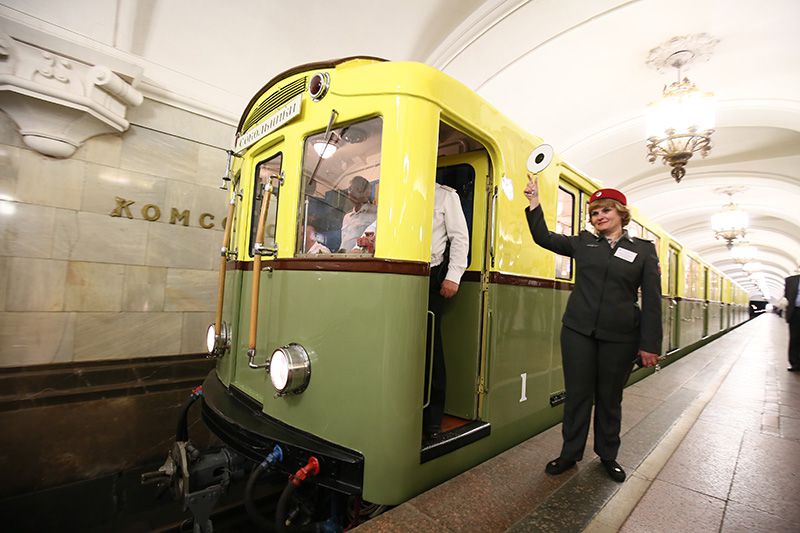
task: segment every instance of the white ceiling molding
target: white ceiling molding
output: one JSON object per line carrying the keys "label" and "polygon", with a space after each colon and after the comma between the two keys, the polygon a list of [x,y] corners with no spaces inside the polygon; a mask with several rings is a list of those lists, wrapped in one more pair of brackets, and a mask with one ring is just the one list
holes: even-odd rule
{"label": "white ceiling molding", "polygon": [[[760,190],[775,188],[780,190],[797,184],[797,178],[790,174],[778,172],[770,172],[770,162],[752,160],[747,162],[752,169],[737,165],[738,169],[730,170],[716,166],[712,169],[706,169],[702,167],[691,174],[692,179],[686,178],[678,187],[673,180],[669,179],[667,171],[661,166],[644,178],[617,183],[618,187],[624,188],[627,195],[640,199],[657,198],[664,194],[677,193],[685,196],[689,192],[709,191],[735,183],[743,183],[747,186],[757,184]],[[786,162],[790,164],[795,162],[800,163],[800,157],[795,157]]]}
{"label": "white ceiling molding", "polygon": [[[590,2],[575,2],[566,10],[562,0],[537,0],[522,2],[505,16],[497,18],[474,32],[475,38],[470,40],[468,45],[460,49],[458,55],[451,58],[442,70],[480,93],[485,85],[527,56],[536,52],[551,42],[617,10],[629,4],[637,4],[642,0],[594,0]],[[445,41],[464,32],[469,31],[459,26]],[[534,73],[549,77],[550,73]],[[516,2],[507,2],[510,6]]]}
{"label": "white ceiling molding", "polygon": [[[23,13],[0,4],[0,22],[18,27],[31,34],[44,34],[60,40],[68,56],[80,56],[90,64],[104,64],[117,73],[123,72],[122,77],[145,97],[232,126],[238,123],[240,111],[238,107],[239,96],[209,84],[143,58]],[[119,25],[122,40],[134,39],[131,34],[134,30],[124,25]],[[137,5],[129,0],[120,3],[124,12],[129,13]],[[106,23],[116,25],[116,20],[110,20]]]}
{"label": "white ceiling molding", "polygon": [[[583,165],[619,150],[620,146],[641,146],[644,154],[644,135],[646,120],[643,107],[640,112],[613,125],[602,127],[587,134],[585,130],[569,139],[548,141],[561,145],[561,152],[565,159],[572,160]],[[800,100],[782,99],[742,99],[718,102],[717,109],[716,129],[739,127],[763,127],[783,129],[800,132]],[[699,158],[693,158],[690,164],[696,162]]]}
{"label": "white ceiling molding", "polygon": [[510,16],[521,7],[530,2],[530,0],[488,0],[469,16],[437,46],[424,62],[444,72],[450,64],[465,50],[477,40],[505,19]]}
{"label": "white ceiling molding", "polygon": [[[774,272],[784,278],[795,269],[795,265],[787,257],[778,255],[765,250],[753,261],[769,268]],[[724,254],[720,252],[703,254],[703,257],[707,257],[709,261],[713,261],[716,268],[723,269],[741,270],[742,266],[734,261],[729,254]]]}
{"label": "white ceiling molding", "polygon": [[[668,211],[666,210],[658,216],[659,224],[671,227],[674,232],[685,234],[695,228],[704,228],[711,232],[711,226],[710,221],[711,215],[719,211],[725,202],[720,202],[716,208],[712,209],[706,207],[700,210],[687,199],[687,205],[674,203]],[[787,216],[779,218],[774,218],[775,212],[770,210],[769,206],[762,206],[750,203],[736,201],[736,204],[750,215],[750,226],[747,231],[758,227],[767,228],[772,232],[783,231],[788,235],[795,237],[800,233],[800,213],[794,212]],[[764,223],[770,218],[780,222],[780,224],[768,224]],[[713,238],[713,232],[709,235]]]}
{"label": "white ceiling molding", "polygon": [[0,20],[0,105],[17,125],[25,145],[45,155],[62,158],[69,157],[89,138],[106,133],[121,133],[128,129],[129,123],[125,118],[128,107],[140,105],[144,97],[122,77],[135,78],[139,71],[133,66],[111,61],[119,70],[115,72],[95,53],[86,53],[77,46],[45,33],[8,21]]}

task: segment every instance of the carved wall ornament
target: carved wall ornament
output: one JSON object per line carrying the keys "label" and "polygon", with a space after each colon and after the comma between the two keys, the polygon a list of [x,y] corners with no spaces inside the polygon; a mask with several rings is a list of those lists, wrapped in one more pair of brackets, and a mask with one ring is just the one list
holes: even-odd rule
{"label": "carved wall ornament", "polygon": [[44,60],[44,64],[37,68],[37,72],[46,78],[50,79],[54,79],[63,83],[69,83],[70,79],[69,72],[72,68],[72,64],[69,60],[62,58],[58,58],[52,54],[46,51],[42,51],[42,56]]}
{"label": "carved wall ornament", "polygon": [[11,49],[10,39],[6,36],[0,33],[0,57],[6,57],[10,55]]}
{"label": "carved wall ornament", "polygon": [[25,145],[45,155],[63,158],[70,157],[88,138],[107,133],[122,133],[130,127],[125,117],[128,108],[139,105],[143,100],[143,95],[133,87],[141,74],[141,68],[112,57],[104,58],[109,65],[97,63],[105,57],[98,52],[9,20],[0,20],[0,107],[17,125]]}
{"label": "carved wall ornament", "polygon": [[649,51],[646,63],[661,73],[670,73],[672,69],[679,68],[683,71],[688,71],[691,66],[709,60],[715,46],[719,43],[718,39],[706,33],[698,33],[672,37]]}

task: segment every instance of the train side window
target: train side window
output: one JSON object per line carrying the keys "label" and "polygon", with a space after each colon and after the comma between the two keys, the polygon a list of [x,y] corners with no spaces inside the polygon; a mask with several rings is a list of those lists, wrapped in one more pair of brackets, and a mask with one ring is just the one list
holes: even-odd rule
{"label": "train side window", "polygon": [[659,247],[660,243],[660,237],[651,231],[644,227],[643,232],[643,238],[649,240],[653,242],[655,246],[657,251],[661,248]]}
{"label": "train side window", "polygon": [[685,278],[686,296],[692,298],[699,298],[702,289],[700,279],[700,266],[698,262],[687,256],[685,263]]}
{"label": "train side window", "polygon": [[709,277],[708,300],[715,301],[721,301],[720,292],[720,288],[721,288],[719,275],[715,272],[709,270]]}
{"label": "train side window", "polygon": [[[555,232],[566,235],[573,235],[574,231],[575,207],[576,207],[575,194],[559,186],[558,192],[557,213]],[[555,262],[556,278],[568,280],[572,279],[572,259],[566,256],[556,255]]]}
{"label": "train side window", "polygon": [[591,219],[589,211],[589,200],[591,195],[584,191],[580,191],[580,201],[581,213],[580,218],[579,231],[584,230],[594,234],[594,229],[591,223]]}
{"label": "train side window", "polygon": [[677,296],[678,278],[678,250],[672,246],[669,246],[668,253],[668,294],[671,296]]}
{"label": "train side window", "polygon": [[249,252],[253,257],[261,208],[265,194],[264,185],[272,183],[275,188],[274,192],[270,194],[264,236],[264,247],[273,250],[276,246],[275,240],[278,204],[279,200],[278,190],[278,180],[281,174],[282,154],[278,153],[269,159],[261,162],[257,165],[254,175],[254,196],[252,204],[249,245]]}
{"label": "train side window", "polygon": [[304,144],[302,176],[303,186],[299,207],[296,246],[296,256],[319,258],[349,256],[362,258],[373,257],[377,235],[377,211],[381,158],[382,118],[375,117],[332,129],[327,139],[324,131],[307,137]]}

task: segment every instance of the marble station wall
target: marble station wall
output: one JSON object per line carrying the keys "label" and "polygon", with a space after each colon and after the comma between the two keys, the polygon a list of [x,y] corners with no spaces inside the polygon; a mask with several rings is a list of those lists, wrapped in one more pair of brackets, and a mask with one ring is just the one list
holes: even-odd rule
{"label": "marble station wall", "polygon": [[216,275],[227,194],[218,188],[226,159],[224,149],[233,137],[233,127],[147,100],[130,114],[131,128],[122,135],[104,135],[90,139],[68,160],[48,158],[24,147],[14,123],[0,111],[0,367],[204,352],[204,331],[213,318]]}

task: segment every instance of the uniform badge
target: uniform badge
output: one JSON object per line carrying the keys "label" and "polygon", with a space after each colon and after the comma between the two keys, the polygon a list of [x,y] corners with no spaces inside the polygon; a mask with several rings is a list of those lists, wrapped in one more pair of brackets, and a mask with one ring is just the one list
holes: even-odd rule
{"label": "uniform badge", "polygon": [[638,255],[637,253],[621,247],[617,247],[616,252],[615,251],[614,256],[624,260],[632,263]]}

